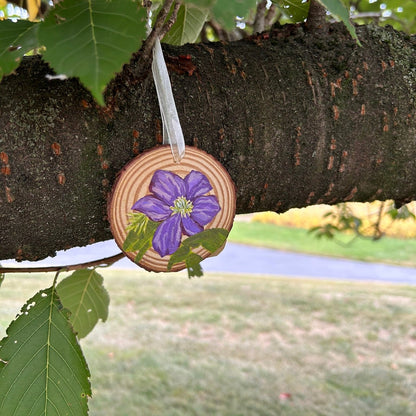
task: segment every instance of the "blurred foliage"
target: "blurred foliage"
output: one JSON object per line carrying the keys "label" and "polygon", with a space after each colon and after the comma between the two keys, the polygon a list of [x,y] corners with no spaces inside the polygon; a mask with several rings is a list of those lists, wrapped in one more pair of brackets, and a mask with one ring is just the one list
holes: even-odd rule
{"label": "blurred foliage", "polygon": [[[342,0],[345,6],[349,8],[350,12],[350,18],[357,24],[367,24],[373,22],[382,25],[391,25],[397,30],[401,30],[410,33],[416,33],[416,0],[410,0]],[[302,22],[306,20],[309,8],[309,2],[304,0],[273,0],[273,4],[278,8],[279,12],[277,19],[280,24]]]}
{"label": "blurred foliage", "polygon": [[285,22],[292,23],[296,23],[305,21],[307,17],[309,9],[309,2],[304,1],[300,0],[273,0],[273,4],[278,8],[280,12],[279,23],[284,24]]}
{"label": "blurred foliage", "polygon": [[338,233],[348,233],[352,238],[359,237],[369,238],[376,240],[384,236],[406,239],[416,237],[416,223],[415,219],[416,207],[416,201],[398,208],[394,207],[394,201],[375,201],[371,203],[344,203],[333,206],[319,205],[298,209],[292,209],[282,214],[278,214],[271,212],[254,213],[251,220],[259,222],[308,229],[318,237],[323,237],[335,239]]}
{"label": "blurred foliage", "polygon": [[[390,25],[397,29],[411,34],[416,32],[416,0],[400,0],[333,0],[333,2],[342,4],[350,11],[350,20],[356,25],[373,23],[381,25]],[[232,15],[228,14],[226,24],[222,15],[230,8],[224,9],[223,13],[219,13],[219,3],[213,8],[214,12],[209,15],[201,34],[201,39],[210,41],[239,39],[253,34],[253,30],[263,2],[259,0],[258,2],[244,0],[240,7],[238,18],[234,18],[234,25]],[[266,10],[264,11],[265,19],[265,30],[270,29],[274,24],[282,25],[290,23],[301,23],[307,20],[310,2],[306,0],[272,0],[267,2]],[[342,16],[327,12],[329,21],[342,20]],[[197,4],[199,0],[187,0]],[[331,1],[325,0],[325,2],[333,3]],[[230,7],[233,2],[229,2]]]}
{"label": "blurred foliage", "polygon": [[350,13],[352,18],[356,24],[367,24],[371,22],[374,22],[381,25],[391,25],[397,30],[401,30],[408,33],[416,33],[416,1],[414,0],[357,0],[344,0],[345,4],[350,7]]}

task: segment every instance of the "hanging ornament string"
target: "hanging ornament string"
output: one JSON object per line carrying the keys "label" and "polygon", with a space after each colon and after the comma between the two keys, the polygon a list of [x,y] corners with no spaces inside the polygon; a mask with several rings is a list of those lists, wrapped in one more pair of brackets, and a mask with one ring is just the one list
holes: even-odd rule
{"label": "hanging ornament string", "polygon": [[[171,146],[157,147],[135,157],[121,171],[114,185],[108,207],[108,216],[112,233],[117,244],[130,259],[147,270],[156,272],[177,271],[187,268],[190,277],[202,275],[201,261],[207,257],[217,255],[223,248],[234,219],[236,207],[235,186],[227,171],[214,157],[195,147],[186,147],[186,155],[184,139],[174,100],[169,77],[159,39],[160,33],[156,31],[159,14],[156,20],[154,30],[150,33],[151,10],[148,8],[148,39],[154,41],[152,70],[158,97],[163,125],[164,143]],[[163,5],[169,5],[173,0],[166,0]],[[161,21],[167,18],[162,15]],[[181,3],[175,0],[175,5]]]}
{"label": "hanging ornament string", "polygon": [[174,162],[179,163],[185,155],[185,142],[176,107],[173,95],[170,81],[159,38],[157,38],[154,45],[153,52],[152,72],[157,92],[163,127],[163,144],[170,144]]}

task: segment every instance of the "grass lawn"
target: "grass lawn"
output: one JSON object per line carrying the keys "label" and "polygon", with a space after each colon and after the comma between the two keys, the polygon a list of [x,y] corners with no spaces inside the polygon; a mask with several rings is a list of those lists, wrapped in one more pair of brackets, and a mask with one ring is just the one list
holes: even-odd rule
{"label": "grass lawn", "polygon": [[[319,239],[304,229],[280,226],[255,222],[248,222],[236,221],[230,233],[229,241],[279,249],[283,250],[339,257],[376,262],[381,262],[411,266],[416,266],[416,239],[400,239],[388,237],[384,237],[379,240],[375,241],[369,239],[357,238],[351,244],[345,245],[341,245],[331,240],[325,239]],[[345,235],[340,235],[339,238],[343,243],[347,243],[351,240],[351,236]]]}
{"label": "grass lawn", "polygon": [[[260,416],[264,415],[393,416],[416,415],[416,327],[415,323],[416,287],[394,285],[209,274],[200,279],[187,280],[185,274],[159,275],[104,269],[102,273],[111,298],[110,315],[106,324],[101,324],[81,343],[92,373],[93,397],[90,401],[90,416]],[[39,289],[50,285],[54,275],[40,276],[8,275],[0,289],[0,336],[4,336],[6,327],[26,299]]]}

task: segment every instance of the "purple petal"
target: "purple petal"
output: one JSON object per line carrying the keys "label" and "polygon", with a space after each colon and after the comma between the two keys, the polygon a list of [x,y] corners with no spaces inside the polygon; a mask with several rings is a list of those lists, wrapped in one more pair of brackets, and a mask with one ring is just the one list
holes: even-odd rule
{"label": "purple petal", "polygon": [[184,181],[181,177],[172,172],[167,171],[163,170],[157,170],[154,174],[150,183],[149,190],[158,198],[165,202],[170,206],[172,206],[174,201],[181,196],[185,196],[186,192],[186,189]]}
{"label": "purple petal", "polygon": [[172,254],[177,250],[180,244],[181,240],[182,233],[181,224],[181,217],[179,214],[175,214],[165,221],[160,224],[156,230],[153,239],[152,244],[154,249],[158,252],[161,257]]}
{"label": "purple petal", "polygon": [[148,195],[140,199],[132,206],[132,210],[141,212],[147,216],[153,221],[162,221],[167,219],[172,215],[172,211],[167,204],[153,196]]}
{"label": "purple petal", "polygon": [[198,171],[192,170],[184,179],[186,187],[186,195],[187,199],[191,201],[197,197],[204,195],[212,189],[212,187],[209,181],[205,175]]}
{"label": "purple petal", "polygon": [[193,202],[193,209],[191,214],[191,218],[196,222],[202,226],[204,226],[210,222],[216,215],[221,209],[219,205],[216,197],[212,195],[207,196],[203,196],[196,198]]}
{"label": "purple petal", "polygon": [[182,218],[182,228],[185,234],[189,236],[196,234],[202,231],[203,231],[203,227],[199,224],[194,221],[191,217],[187,216],[183,217]]}

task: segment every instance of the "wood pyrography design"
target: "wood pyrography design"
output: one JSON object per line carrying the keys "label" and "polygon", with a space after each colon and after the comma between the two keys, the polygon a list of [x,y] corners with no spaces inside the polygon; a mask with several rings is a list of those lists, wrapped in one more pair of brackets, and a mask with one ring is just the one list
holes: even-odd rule
{"label": "wood pyrography design", "polygon": [[[236,204],[235,187],[228,173],[222,165],[210,155],[201,150],[187,146],[185,156],[180,163],[175,163],[169,145],[153,149],[138,156],[126,165],[120,173],[116,181],[108,207],[108,211],[111,230],[117,244],[131,260],[135,261],[138,252],[129,252],[122,249],[128,233],[129,217],[136,209],[140,210],[140,206],[146,206],[146,201],[152,201],[160,188],[154,178],[163,177],[180,177],[179,182],[190,183],[190,178],[199,177],[204,179],[200,184],[202,189],[198,190],[198,182],[189,193],[198,196],[194,199],[186,195],[180,196],[173,202],[160,204],[152,211],[157,211],[152,220],[158,221],[159,211],[167,213],[159,223],[153,225],[162,227],[163,223],[176,222],[173,216],[177,213],[178,224],[184,231],[180,238],[181,243],[194,233],[188,231],[186,213],[194,208],[197,215],[197,210],[204,211],[204,207],[198,207],[198,201],[203,200],[211,204],[208,208],[211,212],[206,224],[196,216],[202,226],[197,224],[201,230],[222,229],[230,231],[232,227],[235,214]],[[149,271],[163,272],[168,270],[168,264],[171,256],[165,245],[161,248],[154,242],[147,250],[138,262],[140,266]],[[203,247],[198,247],[192,251],[203,259],[218,252],[212,254]],[[170,271],[179,271],[186,267],[185,261],[173,264]],[[175,183],[166,182],[167,193]],[[218,209],[212,209],[211,201],[214,201]],[[148,215],[148,210],[144,209],[140,211]],[[206,187],[207,179],[210,186]]]}

